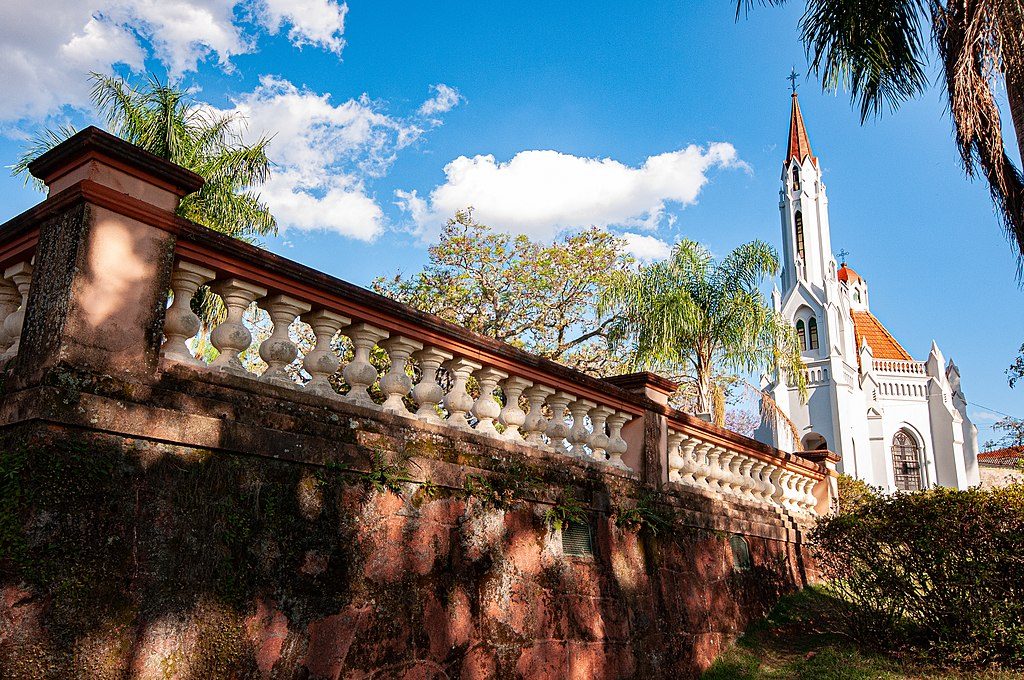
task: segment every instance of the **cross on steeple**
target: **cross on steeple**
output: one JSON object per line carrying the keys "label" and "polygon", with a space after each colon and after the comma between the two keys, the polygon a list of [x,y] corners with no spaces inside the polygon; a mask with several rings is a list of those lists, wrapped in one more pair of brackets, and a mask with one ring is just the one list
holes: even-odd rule
{"label": "cross on steeple", "polygon": [[798,86],[796,82],[799,75],[795,70],[795,66],[791,70],[791,74],[787,78],[791,83],[792,94],[795,94]]}
{"label": "cross on steeple", "polygon": [[837,254],[839,256],[841,265],[845,266],[847,257],[850,253],[845,249],[841,249]]}

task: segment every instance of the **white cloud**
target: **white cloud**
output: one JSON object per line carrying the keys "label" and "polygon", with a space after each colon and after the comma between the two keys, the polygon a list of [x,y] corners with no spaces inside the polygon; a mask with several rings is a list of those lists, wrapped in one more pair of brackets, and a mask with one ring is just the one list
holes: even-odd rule
{"label": "white cloud", "polygon": [[708,180],[708,171],[714,168],[745,167],[731,144],[718,142],[704,147],[692,145],[680,150],[649,157],[639,166],[633,167],[611,159],[584,158],[549,150],[521,151],[507,162],[498,162],[492,154],[457,158],[445,166],[446,181],[432,190],[426,199],[414,192],[396,192],[399,205],[409,213],[421,235],[429,237],[457,210],[472,206],[478,220],[495,228],[549,240],[562,230],[587,226],[651,228],[663,223],[666,206],[670,203],[684,206],[693,203]]}
{"label": "white cloud", "polygon": [[465,99],[458,90],[443,83],[439,83],[431,86],[431,91],[434,92],[434,96],[424,102],[419,109],[419,115],[429,117],[448,112]]}
{"label": "white cloud", "polygon": [[630,232],[625,232],[617,236],[625,241],[625,250],[639,261],[645,263],[666,259],[670,256],[672,248],[670,244],[656,237],[648,235],[642,235]]}
{"label": "white cloud", "polygon": [[231,58],[252,51],[261,31],[276,33],[287,25],[289,41],[298,46],[313,45],[340,54],[344,45],[343,32],[347,4],[333,0],[91,0],[2,0],[0,8],[0,90],[8,94],[0,99],[0,121],[36,120],[58,112],[65,106],[80,107],[88,103],[88,71],[108,73],[119,63],[140,72],[148,56],[162,61],[173,79],[197,69],[201,63],[214,59],[224,70],[231,70]]}
{"label": "white cloud", "polygon": [[291,42],[297,46],[312,45],[340,54],[345,44],[343,37],[348,7],[346,3],[333,0],[262,0],[257,11],[267,29],[272,33],[277,33],[285,23],[290,25],[288,36]]}
{"label": "white cloud", "polygon": [[320,94],[277,77],[264,76],[255,90],[235,99],[233,112],[240,114],[247,122],[245,135],[251,140],[274,131],[267,153],[276,165],[271,178],[260,190],[283,229],[327,230],[365,241],[373,241],[384,229],[384,213],[368,192],[363,179],[384,175],[398,151],[417,140],[424,130],[414,121],[395,118],[382,112],[382,106],[365,95],[334,105],[329,94]]}

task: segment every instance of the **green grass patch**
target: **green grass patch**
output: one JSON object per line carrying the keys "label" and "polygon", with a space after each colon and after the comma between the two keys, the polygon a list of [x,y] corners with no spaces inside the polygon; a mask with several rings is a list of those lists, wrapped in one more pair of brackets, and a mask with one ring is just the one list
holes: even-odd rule
{"label": "green grass patch", "polygon": [[702,677],[707,680],[958,680],[972,678],[987,680],[1024,680],[1024,673],[998,670],[966,671],[941,667],[923,660],[912,650],[895,653],[860,648],[850,639],[833,631],[837,630],[833,616],[837,604],[831,595],[812,587],[782,599],[767,618],[751,626],[735,645],[721,655]]}

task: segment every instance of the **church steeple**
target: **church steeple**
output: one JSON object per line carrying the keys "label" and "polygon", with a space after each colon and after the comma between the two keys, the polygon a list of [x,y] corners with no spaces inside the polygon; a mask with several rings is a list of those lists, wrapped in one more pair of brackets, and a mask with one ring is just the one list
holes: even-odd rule
{"label": "church steeple", "polygon": [[791,111],[787,152],[781,174],[780,208],[782,220],[783,248],[783,292],[784,298],[802,282],[821,298],[828,284],[835,282],[836,271],[831,250],[828,217],[828,202],[818,160],[813,154],[795,88],[795,71],[789,78],[794,84],[791,100]]}
{"label": "church steeple", "polygon": [[805,159],[809,157],[814,165],[817,166],[817,159],[813,156],[808,136],[800,108],[796,91],[794,90],[791,96],[792,102],[787,155],[783,164],[788,165],[790,160],[794,159],[801,165]]}

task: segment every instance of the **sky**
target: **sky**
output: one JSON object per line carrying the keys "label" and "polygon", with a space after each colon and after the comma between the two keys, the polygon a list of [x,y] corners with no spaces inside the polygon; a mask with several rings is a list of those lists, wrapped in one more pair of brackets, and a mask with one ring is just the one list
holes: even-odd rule
{"label": "sky", "polygon": [[[932,339],[960,366],[966,395],[983,443],[1000,413],[1024,417],[1024,386],[1009,389],[1004,372],[1024,339],[1023,293],[1016,283],[1014,255],[1000,228],[984,185],[964,179],[940,88],[864,126],[844,93],[825,95],[808,71],[797,29],[800,3],[757,9],[737,22],[732,2],[552,3],[419,0],[415,2],[292,0],[5,0],[0,15],[0,164],[11,164],[31,137],[46,125],[97,123],[88,106],[88,71],[136,76],[151,72],[179,83],[212,108],[244,115],[250,140],[269,134],[274,174],[262,191],[282,229],[264,244],[272,251],[363,286],[376,276],[418,271],[440,226],[455,210],[473,205],[481,222],[543,240],[591,224],[612,230],[642,259],[662,258],[677,238],[695,238],[720,255],[755,237],[780,246],[779,176],[788,128],[790,68],[797,68],[801,108],[828,187],[833,248],[849,251],[848,262],[870,285],[872,310],[916,359],[926,359]],[[0,172],[0,216],[12,217],[42,199],[20,180]]]}

